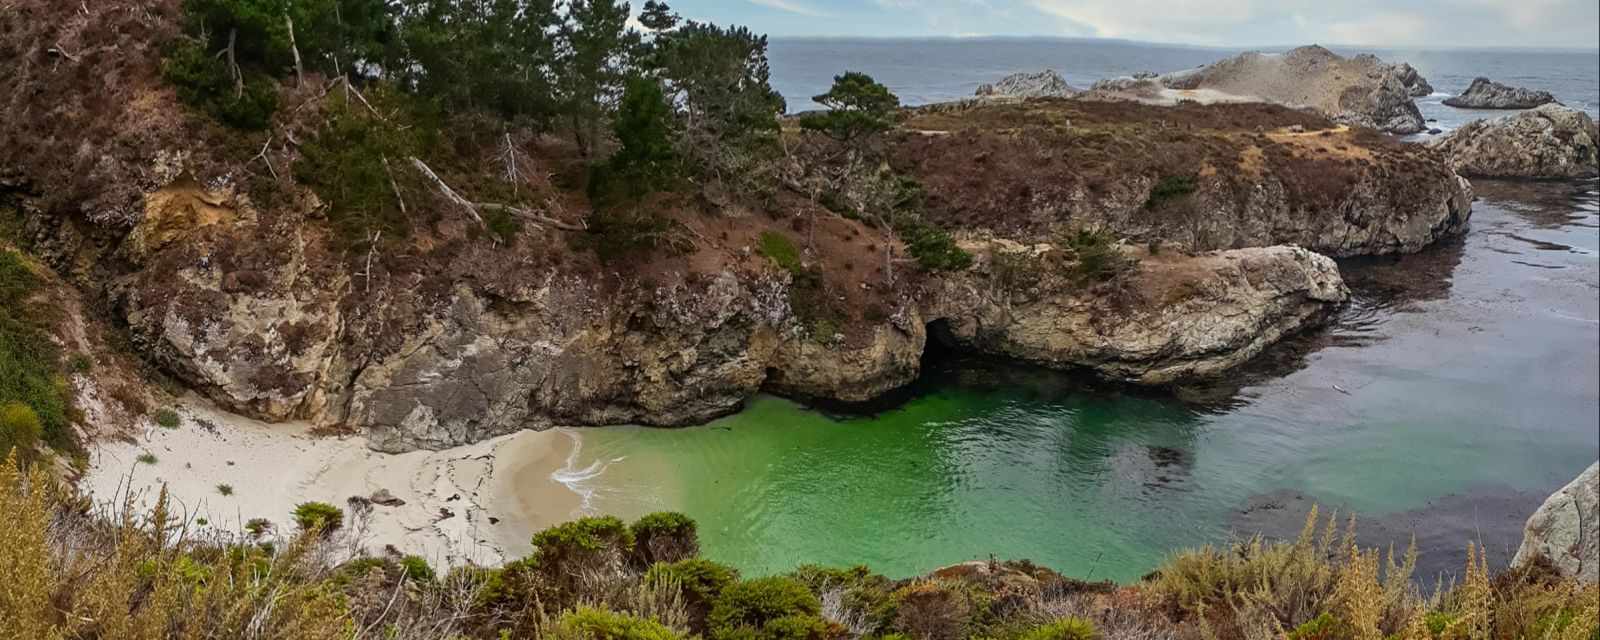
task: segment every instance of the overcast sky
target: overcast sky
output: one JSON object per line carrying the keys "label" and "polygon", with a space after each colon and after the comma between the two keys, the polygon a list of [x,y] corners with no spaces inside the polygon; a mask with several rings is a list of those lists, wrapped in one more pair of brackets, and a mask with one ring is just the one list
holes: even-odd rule
{"label": "overcast sky", "polygon": [[1482,47],[1596,47],[1600,37],[1600,0],[677,0],[668,2],[688,18],[744,25],[775,36],[1052,36],[1117,38],[1166,43],[1232,46],[1294,45],[1312,43],[1419,48]]}

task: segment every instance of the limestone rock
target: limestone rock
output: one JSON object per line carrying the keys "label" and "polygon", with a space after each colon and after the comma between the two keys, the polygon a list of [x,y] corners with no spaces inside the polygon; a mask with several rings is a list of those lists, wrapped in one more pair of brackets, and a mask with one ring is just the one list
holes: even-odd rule
{"label": "limestone rock", "polygon": [[1600,463],[1591,466],[1574,481],[1550,497],[1527,522],[1524,540],[1514,560],[1513,565],[1521,565],[1540,557],[1548,559],[1564,575],[1588,583],[1600,582]]}
{"label": "limestone rock", "polygon": [[978,97],[997,98],[1019,98],[1068,97],[1080,91],[1070,85],[1053,69],[1035,73],[1019,73],[1008,76],[993,84],[985,84],[979,87],[976,93]]}
{"label": "limestone rock", "polygon": [[1434,142],[1446,154],[1451,165],[1462,175],[1474,177],[1537,178],[1580,178],[1600,174],[1600,133],[1593,118],[1581,111],[1554,104],[1491,120],[1475,121]]}
{"label": "limestone rock", "polygon": [[1479,76],[1471,84],[1467,90],[1460,95],[1445,99],[1442,104],[1458,108],[1481,109],[1529,109],[1556,102],[1555,97],[1548,92],[1508,86]]}

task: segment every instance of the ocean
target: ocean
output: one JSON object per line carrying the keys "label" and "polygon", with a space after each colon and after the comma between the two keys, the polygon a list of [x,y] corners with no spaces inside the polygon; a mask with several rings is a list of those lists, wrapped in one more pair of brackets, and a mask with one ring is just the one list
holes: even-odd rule
{"label": "ocean", "polygon": [[[774,85],[786,98],[791,112],[820,108],[809,97],[825,92],[835,75],[847,70],[866,72],[895,92],[907,106],[943,102],[972,96],[981,84],[993,82],[1011,73],[1054,69],[1076,88],[1087,88],[1099,79],[1123,76],[1143,71],[1162,73],[1198,67],[1248,50],[1160,45],[1113,41],[1025,38],[937,39],[863,39],[791,38],[771,40],[769,51]],[[1400,50],[1329,47],[1344,56],[1370,52],[1389,62],[1409,62],[1434,86],[1437,94],[1418,99],[1418,106],[1437,128],[1449,131],[1471,120],[1501,114],[1450,108],[1440,102],[1464,90],[1478,75],[1511,85],[1549,91],[1565,104],[1600,116],[1600,53],[1593,51],[1542,51]],[[1288,48],[1268,48],[1260,51],[1282,51]]]}

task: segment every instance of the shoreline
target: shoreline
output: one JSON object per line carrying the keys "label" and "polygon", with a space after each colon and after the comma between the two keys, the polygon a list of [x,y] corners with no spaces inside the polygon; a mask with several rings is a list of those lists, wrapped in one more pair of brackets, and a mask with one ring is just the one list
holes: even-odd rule
{"label": "shoreline", "polygon": [[[146,420],[135,440],[106,440],[90,446],[90,463],[78,484],[99,504],[116,508],[131,491],[134,508],[148,508],[165,485],[177,515],[205,534],[239,534],[250,519],[265,518],[273,523],[275,536],[292,535],[291,511],[301,502],[320,500],[346,511],[346,531],[359,545],[379,553],[386,545],[449,567],[467,564],[494,565],[530,552],[532,533],[579,515],[585,507],[584,496],[556,477],[572,462],[580,435],[567,429],[522,432],[448,450],[387,454],[369,450],[365,436],[316,437],[306,422],[273,425],[222,411],[191,395],[173,406],[182,418],[177,428],[167,429]],[[373,504],[365,525],[352,521],[349,498],[368,498],[383,489],[405,503],[392,506]],[[146,453],[155,456],[154,464],[138,461]],[[223,496],[222,484],[232,489]]]}

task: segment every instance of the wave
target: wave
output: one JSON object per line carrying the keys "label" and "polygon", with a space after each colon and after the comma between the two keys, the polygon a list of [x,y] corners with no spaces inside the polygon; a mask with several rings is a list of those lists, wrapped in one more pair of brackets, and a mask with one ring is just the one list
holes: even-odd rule
{"label": "wave", "polygon": [[578,467],[582,446],[582,439],[576,431],[563,429],[562,432],[572,440],[573,445],[562,468],[551,473],[551,479],[565,486],[580,496],[582,513],[591,513],[593,509],[593,500],[598,488],[592,481],[599,477],[613,464],[623,461],[627,457],[620,457],[609,460],[597,460],[582,468]]}

